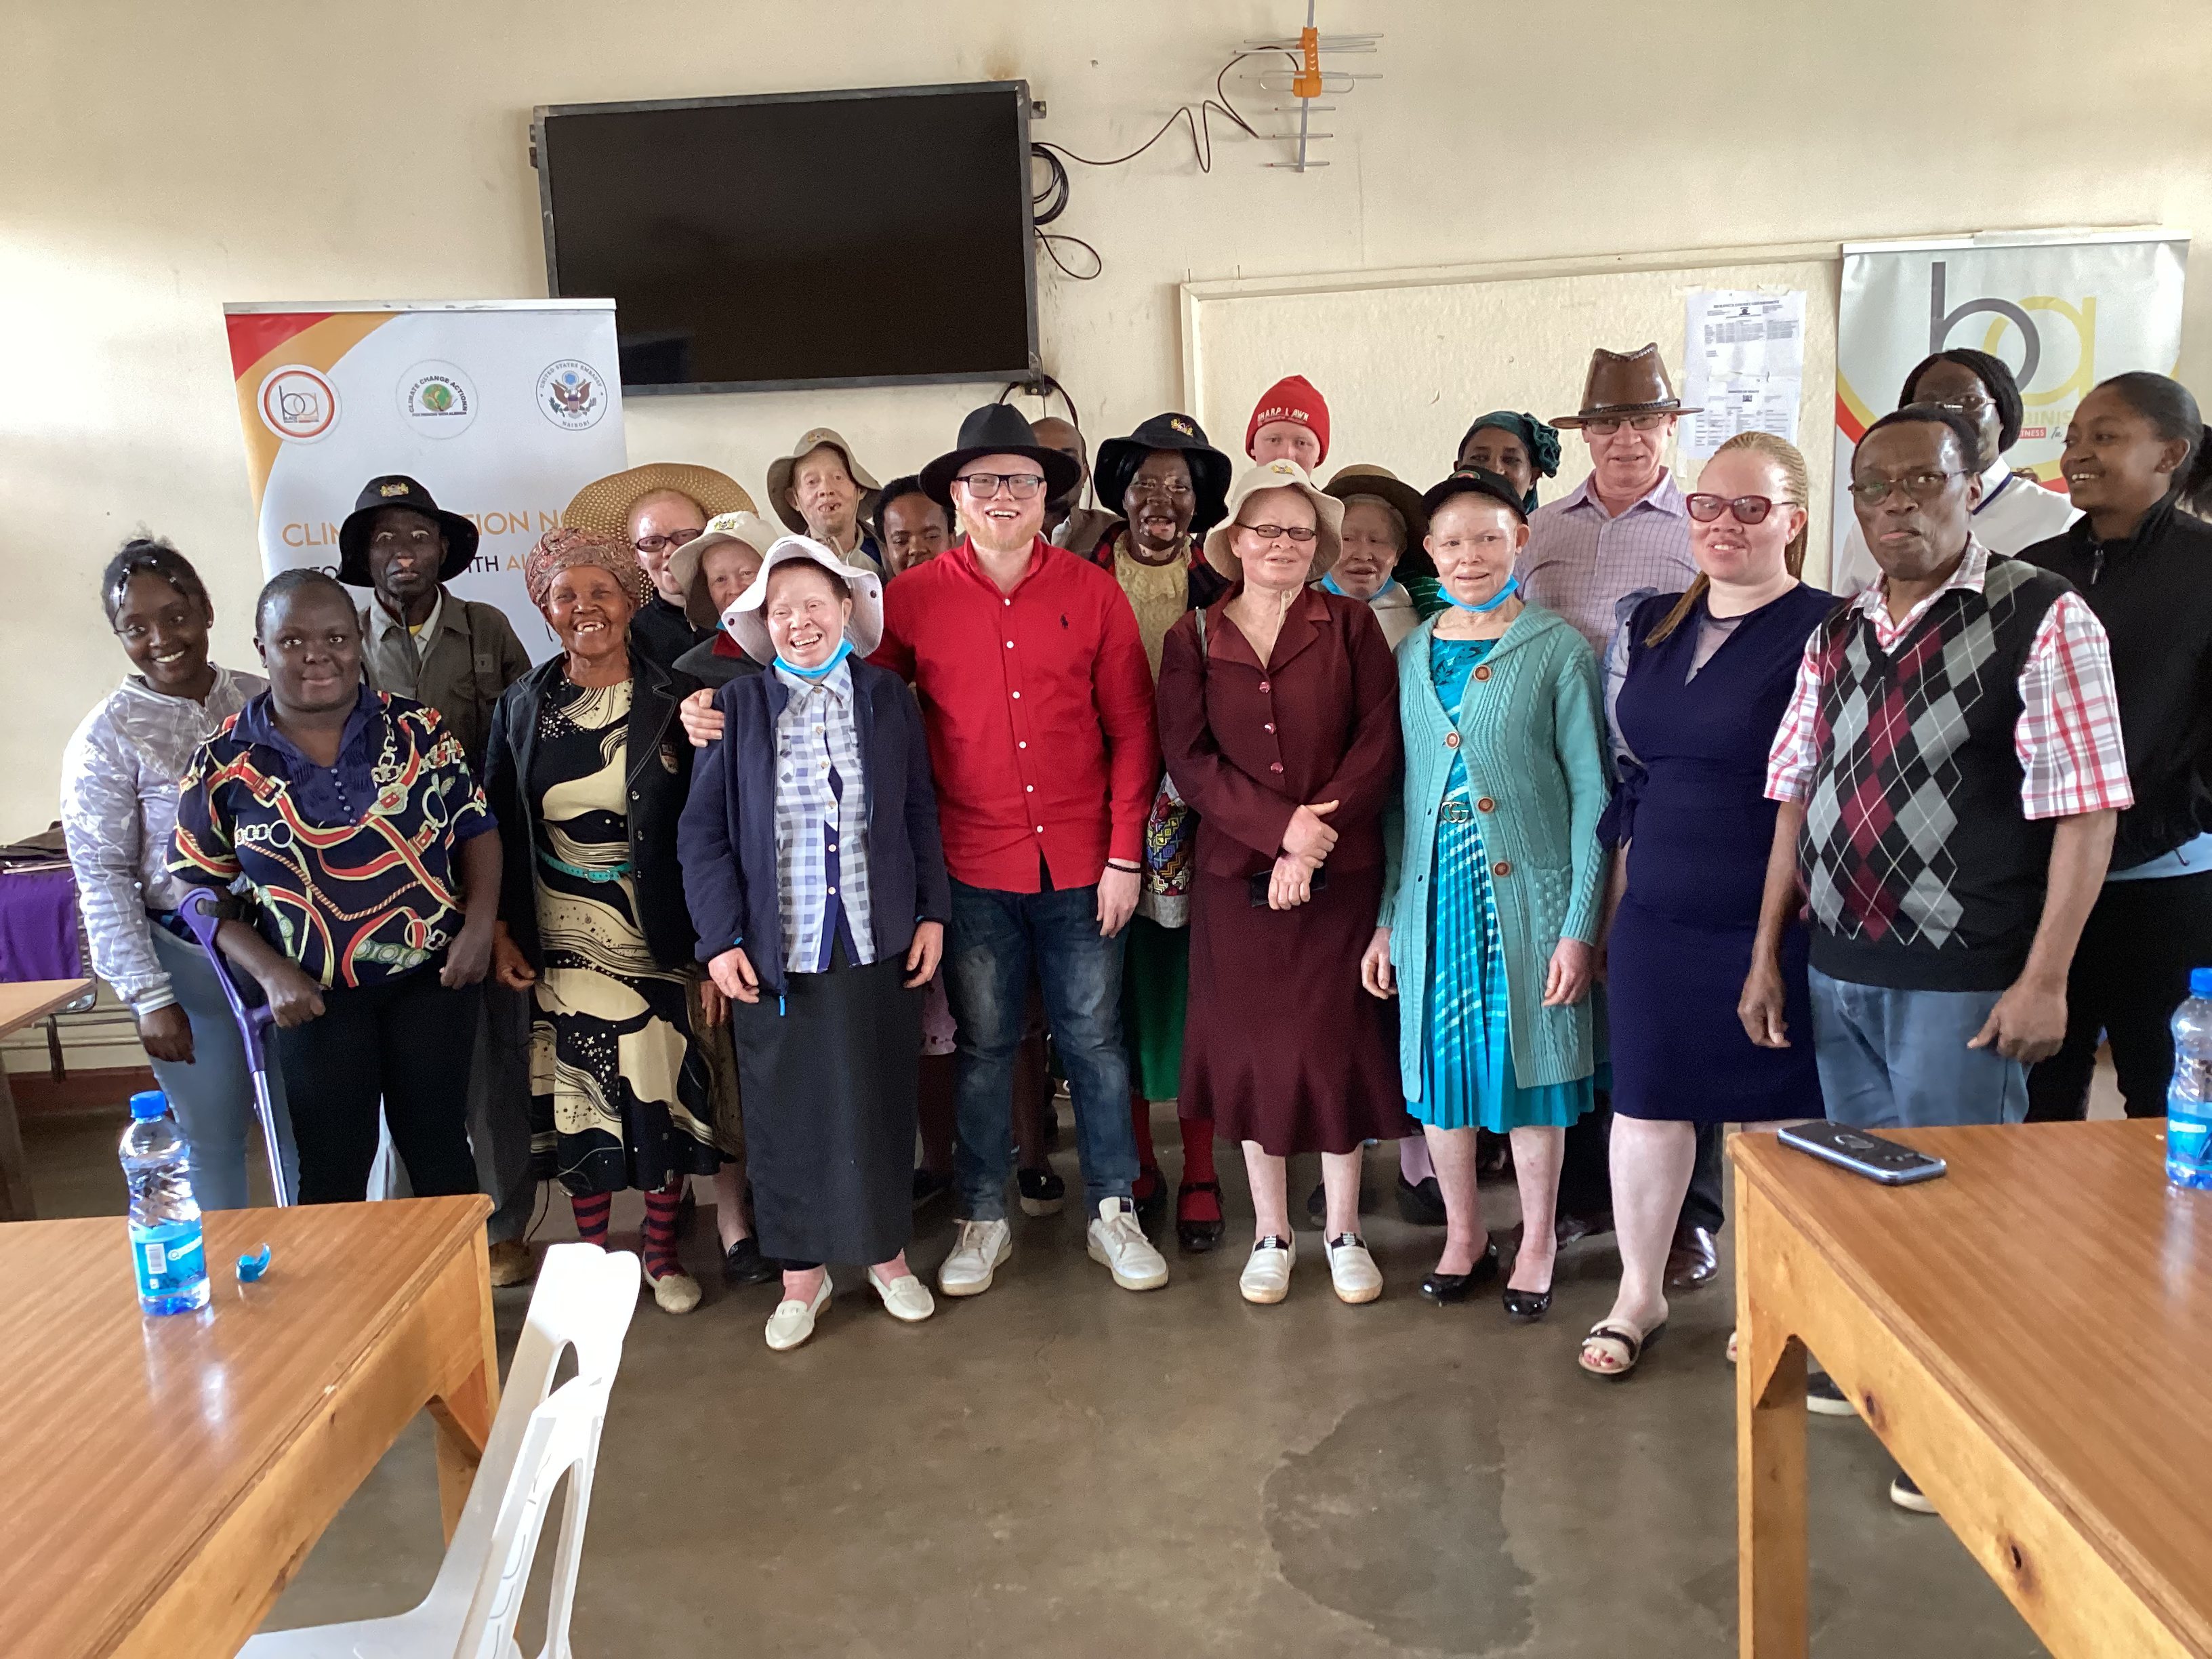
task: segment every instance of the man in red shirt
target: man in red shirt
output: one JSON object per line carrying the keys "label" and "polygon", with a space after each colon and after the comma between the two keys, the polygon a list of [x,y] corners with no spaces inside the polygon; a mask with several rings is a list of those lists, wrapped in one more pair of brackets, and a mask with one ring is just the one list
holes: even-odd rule
{"label": "man in red shirt", "polygon": [[1168,1267],[1139,1228],[1131,1194],[1139,1169],[1127,1108],[1129,1081],[1118,1018],[1124,930],[1138,900],[1145,825],[1159,767],[1151,678],[1133,612],[1112,574],[1047,543],[1040,532],[1048,499],[1073,483],[1075,463],[1040,442],[1018,410],[993,404],[963,421],[957,447],[921,471],[923,488],[957,512],[963,540],[886,587],[884,641],[873,659],[913,682],[925,717],[954,902],[945,969],[960,1055],[955,1177],[964,1218],[939,1281],[948,1296],[979,1295],[1012,1251],[1005,1207],[1014,1055],[1024,1033],[1024,988],[1034,966],[1073,1099],[1090,1224],[1087,1249],[1125,1290],[1164,1285]]}

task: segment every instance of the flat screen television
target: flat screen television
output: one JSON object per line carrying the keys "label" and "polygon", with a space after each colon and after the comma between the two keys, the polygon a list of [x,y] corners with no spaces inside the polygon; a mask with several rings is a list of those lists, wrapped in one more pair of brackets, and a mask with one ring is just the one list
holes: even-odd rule
{"label": "flat screen television", "polygon": [[539,106],[532,127],[551,295],[613,298],[625,394],[1028,379],[1038,371],[1026,81],[1011,81],[745,97]]}

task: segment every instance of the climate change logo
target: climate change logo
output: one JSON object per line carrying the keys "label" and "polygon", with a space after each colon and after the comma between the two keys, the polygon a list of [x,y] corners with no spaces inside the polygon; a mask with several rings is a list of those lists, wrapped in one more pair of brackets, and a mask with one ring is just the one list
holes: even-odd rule
{"label": "climate change logo", "polygon": [[414,365],[401,378],[397,387],[401,416],[420,435],[443,440],[457,436],[471,424],[477,409],[475,390],[468,377],[453,363],[432,359]]}
{"label": "climate change logo", "polygon": [[334,387],[320,372],[303,364],[288,364],[274,369],[263,380],[257,399],[260,416],[269,429],[287,441],[313,442],[327,434],[338,417],[338,399]]}
{"label": "climate change logo", "polygon": [[581,431],[594,427],[604,416],[610,400],[604,377],[592,365],[580,360],[562,359],[549,365],[537,380],[538,408],[550,422],[565,430]]}

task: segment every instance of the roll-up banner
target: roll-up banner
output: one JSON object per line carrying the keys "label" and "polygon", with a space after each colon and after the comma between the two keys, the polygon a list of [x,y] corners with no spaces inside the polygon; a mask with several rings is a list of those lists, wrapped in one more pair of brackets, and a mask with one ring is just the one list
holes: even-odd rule
{"label": "roll-up banner", "polygon": [[611,300],[499,302],[226,305],[226,322],[265,571],[338,565],[337,529],[369,480],[390,473],[414,477],[442,507],[471,520],[481,537],[474,564],[448,585],[460,597],[498,605],[535,660],[550,656],[556,643],[526,592],[521,574],[526,554],[582,485],[627,465]]}
{"label": "roll-up banner", "polygon": [[1842,549],[1854,517],[1848,486],[1852,451],[1869,424],[1893,409],[1905,378],[1924,356],[1960,346],[1986,351],[2004,360],[2021,385],[2025,410],[2021,437],[2004,459],[2045,488],[2063,490],[2057,467],[2068,422],[2082,397],[2099,381],[2130,369],[2172,374],[2179,354],[2187,235],[2160,228],[2122,231],[2015,233],[1843,246],[1836,387],[1834,548]]}

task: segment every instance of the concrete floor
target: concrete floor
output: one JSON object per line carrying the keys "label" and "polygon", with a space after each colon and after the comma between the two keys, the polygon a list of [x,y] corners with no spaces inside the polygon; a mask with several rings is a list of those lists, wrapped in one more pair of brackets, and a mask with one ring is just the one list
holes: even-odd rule
{"label": "concrete floor", "polygon": [[[1676,1300],[1669,1334],[1636,1377],[1615,1385],[1583,1376],[1573,1364],[1577,1335],[1607,1310],[1618,1260],[1602,1241],[1565,1253],[1547,1322],[1510,1328],[1494,1298],[1440,1310],[1416,1294],[1442,1236],[1402,1224],[1389,1196],[1395,1158],[1387,1146],[1370,1154],[1368,1237],[1388,1283],[1380,1303],[1346,1308],[1330,1295],[1317,1232],[1304,1231],[1291,1298],[1267,1310],[1239,1299],[1241,1175],[1223,1160],[1233,1237],[1212,1256],[1170,1255],[1175,1280],[1158,1294],[1121,1293],[1085,1255],[1079,1214],[1015,1222],[1017,1251],[993,1291],[914,1328],[893,1322],[849,1268],[812,1344],[780,1357],[761,1341],[775,1287],[726,1291],[715,1276],[710,1213],[689,1250],[708,1299],[686,1319],[640,1307],[600,1451],[574,1638],[582,1655],[1472,1655],[1706,1656],[1733,1650],[1735,1571],[1729,1279]],[[1812,1419],[1814,1652],[1826,1659],[2021,1659],[2045,1650],[1941,1522],[1892,1508],[1881,1448],[1856,1423]],[[341,1512],[270,1617],[272,1628],[401,1611],[426,1589],[441,1556],[428,1422],[419,1419]],[[82,1121],[26,1127],[42,1214],[118,1210],[111,1125]],[[933,1271],[951,1227],[942,1202],[925,1212],[913,1259]],[[502,1352],[512,1346],[529,1293],[498,1293]],[[1513,1218],[1510,1186],[1485,1188],[1492,1225]],[[562,1204],[538,1237],[569,1233]],[[1079,1194],[1072,1150],[1054,1160]],[[1294,1194],[1316,1178],[1293,1163]]]}

